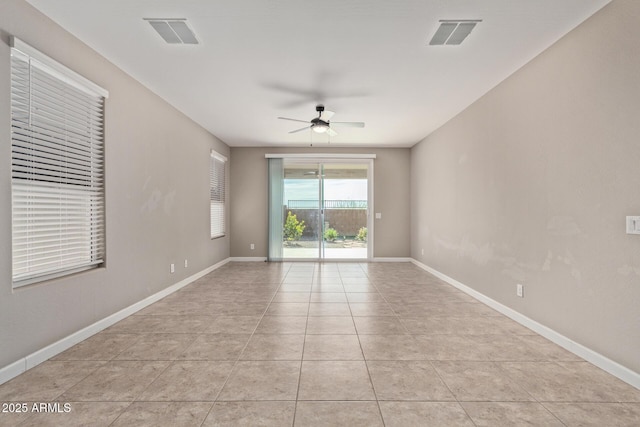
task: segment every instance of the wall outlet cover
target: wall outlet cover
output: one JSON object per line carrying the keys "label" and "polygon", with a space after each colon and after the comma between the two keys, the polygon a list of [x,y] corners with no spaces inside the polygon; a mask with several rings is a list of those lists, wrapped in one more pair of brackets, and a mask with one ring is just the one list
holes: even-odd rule
{"label": "wall outlet cover", "polygon": [[640,216],[627,216],[626,219],[626,233],[629,234],[640,234]]}

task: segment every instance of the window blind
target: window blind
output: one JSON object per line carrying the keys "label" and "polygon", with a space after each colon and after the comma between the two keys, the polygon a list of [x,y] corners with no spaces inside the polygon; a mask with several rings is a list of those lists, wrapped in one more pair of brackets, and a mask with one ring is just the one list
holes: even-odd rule
{"label": "window blind", "polygon": [[104,103],[107,93],[82,77],[17,39],[12,39],[11,60],[12,226],[12,252],[13,282],[15,287],[97,266],[103,263],[105,254],[104,169]]}
{"label": "window blind", "polygon": [[211,150],[210,163],[210,210],[211,238],[221,237],[225,235],[226,231],[225,210],[225,167],[227,158]]}

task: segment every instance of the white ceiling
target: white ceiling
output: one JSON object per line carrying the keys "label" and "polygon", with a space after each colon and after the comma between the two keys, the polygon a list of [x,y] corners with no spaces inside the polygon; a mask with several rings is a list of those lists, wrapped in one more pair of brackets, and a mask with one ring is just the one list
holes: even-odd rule
{"label": "white ceiling", "polygon": [[[597,0],[265,0],[28,0],[31,4],[230,146],[288,146],[326,143],[328,136],[305,131],[291,135],[287,133],[304,125],[275,119],[280,116],[309,120],[316,116],[315,105],[320,102],[335,113],[335,121],[365,121],[365,129],[336,128],[340,135],[331,138],[331,146],[412,146],[431,133],[610,1]],[[186,18],[201,43],[197,45],[167,45],[143,18]],[[461,46],[428,46],[441,19],[482,19]]]}

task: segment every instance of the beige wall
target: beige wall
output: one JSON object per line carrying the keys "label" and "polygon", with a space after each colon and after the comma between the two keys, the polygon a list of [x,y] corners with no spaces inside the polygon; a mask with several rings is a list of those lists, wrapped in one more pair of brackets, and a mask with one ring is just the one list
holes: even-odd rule
{"label": "beige wall", "polygon": [[[633,370],[640,373],[640,235],[625,235],[625,215],[640,215],[640,26],[640,1],[616,0],[412,149],[411,179],[412,257]],[[525,299],[516,298],[516,283],[525,284]]]}
{"label": "beige wall", "polygon": [[[374,220],[374,257],[408,257],[410,250],[409,210],[410,180],[410,150],[406,148],[347,149],[321,148],[248,148],[232,147],[231,153],[231,257],[267,257],[267,218],[268,202],[266,153],[336,153],[377,154],[374,164],[374,212],[382,212],[382,219]],[[250,250],[250,243],[255,243],[255,250]]]}
{"label": "beige wall", "polygon": [[[228,147],[21,0],[1,0],[0,6],[0,148],[0,289],[0,368],[208,267],[229,256],[229,238],[209,239],[209,149],[229,155]],[[106,103],[106,189],[107,267],[64,278],[13,290],[11,280],[10,109],[10,86],[9,35],[14,35],[110,91],[110,97]],[[176,274],[169,274],[169,263],[176,263]],[[189,259],[189,268],[184,268],[184,258]]]}

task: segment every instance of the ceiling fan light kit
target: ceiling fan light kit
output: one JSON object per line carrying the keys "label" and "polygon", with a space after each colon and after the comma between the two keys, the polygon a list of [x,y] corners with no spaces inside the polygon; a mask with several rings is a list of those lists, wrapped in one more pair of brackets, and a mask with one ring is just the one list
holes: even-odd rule
{"label": "ceiling fan light kit", "polygon": [[328,131],[329,127],[327,124],[321,123],[317,123],[313,125],[312,125],[311,129],[317,133],[325,133]]}

